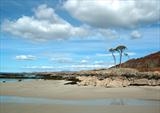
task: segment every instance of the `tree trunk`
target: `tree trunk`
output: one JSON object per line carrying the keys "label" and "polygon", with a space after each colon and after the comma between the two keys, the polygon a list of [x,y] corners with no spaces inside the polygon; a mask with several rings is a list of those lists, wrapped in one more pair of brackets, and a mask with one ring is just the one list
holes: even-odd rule
{"label": "tree trunk", "polygon": [[112,52],[112,54],[114,61],[114,65],[116,65],[116,58],[113,54]]}
{"label": "tree trunk", "polygon": [[120,67],[121,69],[121,65],[122,55],[122,51],[120,51]]}

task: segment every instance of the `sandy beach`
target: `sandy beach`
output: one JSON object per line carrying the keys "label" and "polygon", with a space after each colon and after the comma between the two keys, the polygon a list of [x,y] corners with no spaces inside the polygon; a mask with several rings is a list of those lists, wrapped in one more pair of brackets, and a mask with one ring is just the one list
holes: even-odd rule
{"label": "sandy beach", "polygon": [[[158,102],[160,101],[160,88],[159,86],[153,87],[149,87],[145,86],[141,87],[137,87],[115,88],[106,88],[100,87],[86,86],[68,85],[64,85],[67,81],[60,80],[55,81],[49,80],[34,80],[30,81],[26,81],[5,83],[0,83],[0,95],[3,96],[7,96],[11,97],[13,96],[27,98],[39,98],[51,100],[55,100],[56,99],[65,101],[72,100],[73,100],[73,102],[86,100],[99,99],[135,99],[150,100],[154,100]],[[67,104],[60,104],[54,103],[50,104],[42,103],[28,103],[8,102],[4,102],[1,100],[0,106],[1,108],[0,113],[54,113],[109,113],[129,113],[159,113],[160,111],[160,105],[135,105],[128,105],[124,104],[116,105],[115,104],[111,105],[107,105],[89,104],[85,105]],[[97,101],[92,101],[95,102]]]}

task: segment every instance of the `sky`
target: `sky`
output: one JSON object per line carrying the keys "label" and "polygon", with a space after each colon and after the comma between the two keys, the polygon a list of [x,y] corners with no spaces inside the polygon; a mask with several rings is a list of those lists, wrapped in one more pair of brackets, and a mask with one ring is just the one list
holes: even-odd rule
{"label": "sky", "polygon": [[[108,50],[116,47],[119,45],[124,45],[128,48],[125,52],[129,55],[129,58],[124,55],[122,61],[124,62],[129,59],[142,57],[160,50],[160,0],[89,0],[0,0],[0,27],[1,25],[0,34],[0,72],[25,72],[48,71],[74,71],[95,69],[102,68],[107,68],[114,65],[114,62],[111,54]],[[115,53],[118,64],[119,62],[119,54]]]}

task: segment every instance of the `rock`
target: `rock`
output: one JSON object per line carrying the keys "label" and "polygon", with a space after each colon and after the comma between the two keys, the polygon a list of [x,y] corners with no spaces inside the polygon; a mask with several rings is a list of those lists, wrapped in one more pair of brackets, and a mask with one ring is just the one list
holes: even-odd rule
{"label": "rock", "polygon": [[124,80],[119,78],[115,78],[113,81],[111,78],[107,78],[103,80],[99,80],[97,77],[93,76],[94,77],[77,77],[81,82],[78,83],[78,85],[85,86],[90,86],[88,85],[93,86],[108,87],[125,87],[129,85],[131,83],[127,80]]}
{"label": "rock", "polygon": [[107,85],[107,87],[113,87],[111,88],[116,87],[123,87],[123,80],[121,79],[117,79],[110,81]]}
{"label": "rock", "polygon": [[149,85],[149,80],[147,79],[135,79],[131,85],[133,85],[138,86]]}
{"label": "rock", "polygon": [[20,82],[23,80],[21,79],[17,80]]}
{"label": "rock", "polygon": [[97,80],[98,80],[97,77],[93,76],[94,77],[78,77],[81,82],[78,83],[78,85],[87,86],[91,85],[92,86],[96,86]]}
{"label": "rock", "polygon": [[149,80],[149,85],[151,86],[155,86],[157,84],[156,81],[157,80],[151,79],[153,80]]}
{"label": "rock", "polygon": [[123,87],[126,87],[130,85],[130,81],[128,80],[123,80],[123,84],[122,82]]}
{"label": "rock", "polygon": [[160,85],[160,79],[158,80],[157,81],[156,85]]}
{"label": "rock", "polygon": [[72,82],[68,82],[63,85],[74,85],[78,83],[74,81],[70,81]]}
{"label": "rock", "polygon": [[103,80],[97,80],[97,82],[96,86],[107,87],[107,85],[113,80],[109,78],[107,78]]}
{"label": "rock", "polygon": [[116,69],[111,68],[113,69],[100,70],[84,71],[78,72],[80,73],[76,74],[80,76],[75,78],[78,79],[78,85],[87,86],[92,86],[109,87],[119,87],[136,86],[142,86],[146,85],[151,86],[155,86],[160,85],[160,73],[158,72],[140,72],[134,69],[124,68],[114,68]]}

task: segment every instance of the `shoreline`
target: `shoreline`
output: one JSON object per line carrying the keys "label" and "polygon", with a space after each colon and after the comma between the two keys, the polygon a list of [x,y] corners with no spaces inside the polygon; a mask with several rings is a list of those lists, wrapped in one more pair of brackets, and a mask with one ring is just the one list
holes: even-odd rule
{"label": "shoreline", "polygon": [[[15,74],[9,73],[0,73],[0,78],[12,79],[17,79],[20,81],[22,81],[22,79],[34,79],[55,80],[66,80],[71,82],[66,84],[77,84],[83,86],[90,86],[88,85],[94,86],[98,86],[110,88],[120,87],[137,86],[160,86],[160,72],[139,72],[138,70],[129,68],[113,68],[111,69],[105,69],[93,70],[74,72],[48,72],[30,73],[18,73],[20,74],[13,73]],[[3,82],[5,82],[4,80]]]}

